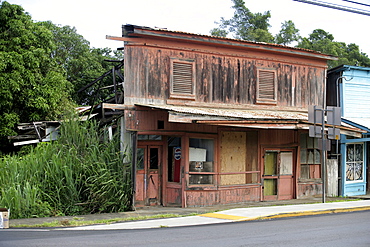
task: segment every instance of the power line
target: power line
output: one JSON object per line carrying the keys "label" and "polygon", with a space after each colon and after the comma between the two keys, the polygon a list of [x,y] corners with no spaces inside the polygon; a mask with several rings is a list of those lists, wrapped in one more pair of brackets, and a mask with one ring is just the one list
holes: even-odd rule
{"label": "power line", "polygon": [[347,0],[342,0],[342,1],[351,3],[365,6],[370,7],[370,5],[364,3],[358,2]]}
{"label": "power line", "polygon": [[369,11],[355,8],[353,8],[341,5],[334,4],[326,2],[319,1],[303,0],[292,0],[295,1],[305,3],[306,3],[323,7],[325,7],[340,10],[353,13],[365,15],[370,16],[370,12]]}

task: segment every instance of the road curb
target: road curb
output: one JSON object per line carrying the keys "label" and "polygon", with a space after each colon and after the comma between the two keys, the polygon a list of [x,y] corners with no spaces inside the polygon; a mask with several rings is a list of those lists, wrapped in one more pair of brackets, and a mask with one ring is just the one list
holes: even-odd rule
{"label": "road curb", "polygon": [[230,220],[234,222],[247,221],[263,220],[270,219],[282,218],[293,217],[307,216],[316,215],[328,214],[348,212],[363,211],[365,211],[370,210],[370,206],[364,206],[360,207],[343,208],[333,209],[314,210],[294,212],[285,213],[281,213],[270,215],[263,215],[255,217],[248,217],[235,215],[216,213],[209,213],[197,215],[203,217],[215,218],[219,219]]}
{"label": "road curb", "polygon": [[366,211],[370,210],[370,206],[365,206],[363,207],[344,208],[334,209],[320,210],[316,210],[300,212],[283,213],[272,215],[261,216],[252,218],[249,218],[242,221],[246,221],[261,220],[270,219],[285,218],[290,217],[294,217],[307,216],[316,215],[329,214],[338,213],[351,212],[362,211]]}

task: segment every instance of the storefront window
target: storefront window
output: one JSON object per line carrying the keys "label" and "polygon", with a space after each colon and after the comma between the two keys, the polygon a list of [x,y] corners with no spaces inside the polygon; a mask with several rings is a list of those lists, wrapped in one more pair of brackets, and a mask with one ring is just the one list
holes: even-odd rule
{"label": "storefront window", "polygon": [[300,137],[300,155],[301,171],[300,178],[303,179],[317,179],[321,178],[321,156],[320,151],[318,148],[318,139],[309,137],[308,134],[301,134]]}
{"label": "storefront window", "polygon": [[363,143],[357,143],[355,144],[347,144],[346,147],[346,181],[361,181],[363,180],[364,160],[364,147]]}
{"label": "storefront window", "polygon": [[189,141],[189,184],[193,185],[198,184],[213,184],[214,182],[214,139],[204,139],[190,138]]}

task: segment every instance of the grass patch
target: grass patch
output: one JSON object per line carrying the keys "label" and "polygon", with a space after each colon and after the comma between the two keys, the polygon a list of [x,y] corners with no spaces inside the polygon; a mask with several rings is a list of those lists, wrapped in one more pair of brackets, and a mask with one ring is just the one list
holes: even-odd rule
{"label": "grass patch", "polygon": [[109,224],[122,222],[133,221],[145,220],[152,219],[167,218],[182,217],[196,215],[198,215],[194,213],[186,215],[170,214],[162,214],[147,216],[142,216],[122,218],[105,219],[93,220],[83,220],[83,218],[74,217],[73,220],[64,219],[62,220],[56,220],[52,222],[48,222],[40,224],[28,225],[21,224],[19,225],[11,226],[11,228],[37,228],[60,227],[71,227],[91,225],[102,224]]}

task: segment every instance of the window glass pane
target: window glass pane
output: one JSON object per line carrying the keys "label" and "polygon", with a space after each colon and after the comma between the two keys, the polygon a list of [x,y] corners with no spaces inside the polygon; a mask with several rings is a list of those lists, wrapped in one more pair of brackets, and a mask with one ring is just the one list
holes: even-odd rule
{"label": "window glass pane", "polygon": [[305,165],[307,164],[303,165],[302,163],[301,168],[301,173],[300,177],[303,179],[309,179],[310,177],[310,165]]}
{"label": "window glass pane", "polygon": [[280,155],[280,175],[289,175],[293,174],[293,153],[291,152],[281,152]]}
{"label": "window glass pane", "polygon": [[317,149],[315,149],[314,152],[314,163],[317,164],[321,164],[321,155],[319,150]]}
{"label": "window glass pane", "polygon": [[363,175],[363,162],[356,162],[355,164],[354,171],[355,169],[354,174],[354,180],[362,180],[363,178],[362,179]]}
{"label": "window glass pane", "polygon": [[265,154],[264,161],[264,175],[276,175],[277,173],[277,152],[271,152],[267,151]]}
{"label": "window glass pane", "polygon": [[149,169],[158,169],[159,154],[158,151],[159,151],[158,148],[150,148],[150,160]]}
{"label": "window glass pane", "polygon": [[307,148],[314,148],[314,140],[313,142],[314,138],[308,137],[307,137]]}
{"label": "window glass pane", "polygon": [[346,166],[346,181],[353,181],[354,179],[354,163],[347,163]]}
{"label": "window glass pane", "polygon": [[139,170],[143,170],[144,168],[145,151],[145,148],[138,148],[137,153],[137,165],[136,169]]}
{"label": "window glass pane", "polygon": [[149,138],[149,136],[147,135],[138,135],[138,140],[148,140]]}
{"label": "window glass pane", "polygon": [[311,139],[313,139],[313,144],[315,145],[312,147],[318,149],[318,143],[319,139],[315,138],[308,137]]}
{"label": "window glass pane", "polygon": [[302,164],[306,164],[307,162],[307,150],[305,149],[301,149],[300,154],[300,158],[301,156],[300,160]]}
{"label": "window glass pane", "polygon": [[348,144],[347,147],[346,154],[346,158],[347,162],[353,162],[355,158],[354,157],[354,144]]}
{"label": "window glass pane", "polygon": [[179,137],[168,137],[168,150],[167,169],[168,177],[167,175],[168,182],[174,182],[179,183],[180,181],[181,161],[182,150],[181,149],[181,138]]}
{"label": "window glass pane", "polygon": [[[214,139],[207,139],[189,138],[189,172],[198,172],[200,173],[205,172],[214,172]],[[202,174],[198,175],[194,174],[189,174],[189,184],[213,184],[213,174]]]}
{"label": "window glass pane", "polygon": [[363,161],[363,151],[362,144],[355,144],[355,161]]}
{"label": "window glass pane", "polygon": [[307,135],[305,134],[301,134],[300,137],[300,144],[301,148],[307,148]]}
{"label": "window glass pane", "polygon": [[213,175],[205,174],[197,175],[199,174],[190,174],[189,177],[189,183],[192,184],[213,184]]}
{"label": "window glass pane", "polygon": [[313,149],[309,149],[308,151],[307,149],[308,157],[308,162],[306,163],[310,164],[314,164],[314,150]]}
{"label": "window glass pane", "polygon": [[265,196],[272,195],[277,195],[277,179],[264,179],[264,194]]}
{"label": "window glass pane", "polygon": [[160,135],[149,135],[148,139],[151,140],[162,140],[162,136]]}

